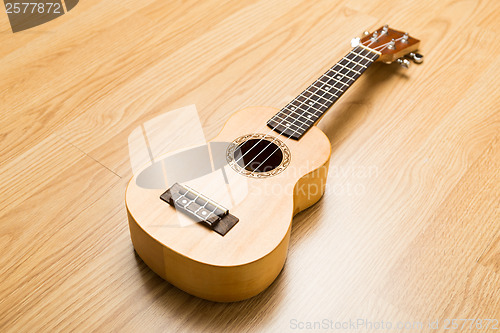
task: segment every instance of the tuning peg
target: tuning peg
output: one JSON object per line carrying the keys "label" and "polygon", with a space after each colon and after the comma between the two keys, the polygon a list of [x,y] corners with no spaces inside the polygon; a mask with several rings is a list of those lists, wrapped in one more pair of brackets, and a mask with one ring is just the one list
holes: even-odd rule
{"label": "tuning peg", "polygon": [[394,50],[392,49],[395,49],[395,39],[393,39],[389,42],[388,49]]}
{"label": "tuning peg", "polygon": [[398,60],[397,58],[397,63],[403,67],[407,69],[409,68],[411,63],[410,62],[408,59],[403,58],[399,58]]}
{"label": "tuning peg", "polygon": [[383,26],[381,34],[387,34],[388,32],[389,27],[387,24]]}
{"label": "tuning peg", "polygon": [[360,39],[359,37],[356,37],[352,39],[351,42],[351,47],[354,47],[352,48],[356,47],[361,44]]}
{"label": "tuning peg", "polygon": [[418,53],[413,53],[413,52],[409,54],[409,57],[417,64],[421,64],[423,61],[424,56],[423,55]]}
{"label": "tuning peg", "polygon": [[408,42],[409,34],[407,33],[405,33],[402,38],[401,41],[402,43],[406,43]]}
{"label": "tuning peg", "polygon": [[361,37],[365,37],[371,34],[370,33],[369,31],[365,31],[363,32]]}

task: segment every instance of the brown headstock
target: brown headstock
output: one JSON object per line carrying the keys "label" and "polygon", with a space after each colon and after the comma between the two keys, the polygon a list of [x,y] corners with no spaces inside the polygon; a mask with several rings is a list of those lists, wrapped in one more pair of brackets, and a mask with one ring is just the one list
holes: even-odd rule
{"label": "brown headstock", "polygon": [[[411,56],[415,62],[420,63],[422,60],[423,56],[413,53],[419,48],[420,40],[413,38],[407,33],[392,29],[386,25],[370,33],[365,32],[362,38],[353,40],[355,42],[380,53],[380,57],[376,60],[383,62],[390,63],[399,59],[405,56]],[[398,61],[402,63],[403,59]]]}

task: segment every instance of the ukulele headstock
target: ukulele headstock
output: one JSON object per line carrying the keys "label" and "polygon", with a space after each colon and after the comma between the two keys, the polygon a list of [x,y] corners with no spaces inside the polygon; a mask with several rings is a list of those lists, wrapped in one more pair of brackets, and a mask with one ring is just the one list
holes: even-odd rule
{"label": "ukulele headstock", "polygon": [[392,29],[386,25],[370,33],[366,31],[361,38],[354,38],[351,42],[352,46],[362,45],[372,50],[380,53],[380,57],[375,61],[379,61],[389,63],[396,61],[404,67],[409,67],[409,61],[405,57],[412,59],[416,63],[421,63],[423,60],[423,55],[414,52],[419,48],[420,40],[412,37],[407,33]]}

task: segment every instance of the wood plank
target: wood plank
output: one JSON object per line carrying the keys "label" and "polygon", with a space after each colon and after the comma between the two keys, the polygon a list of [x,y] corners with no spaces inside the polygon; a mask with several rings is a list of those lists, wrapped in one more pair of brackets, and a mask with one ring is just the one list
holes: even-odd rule
{"label": "wood plank", "polygon": [[10,195],[3,198],[4,205],[0,211],[0,230],[3,253],[0,263],[2,278],[0,293],[2,297],[0,321],[3,325],[21,320],[19,314],[26,312],[44,299],[45,292],[54,287],[47,283],[47,278],[55,274],[60,277],[70,275],[85,254],[80,242],[85,232],[97,234],[95,222],[86,218],[79,222],[75,222],[75,217],[85,213],[90,206],[108,191],[110,187],[119,182],[120,178],[73,146],[53,135],[36,145],[35,150],[28,152],[21,158],[12,161],[1,169],[3,188]]}
{"label": "wood plank", "polygon": [[[497,136],[487,147],[482,155],[468,170],[433,215],[428,225],[413,241],[394,264],[387,276],[387,283],[380,291],[380,296],[387,299],[396,306],[415,316],[426,318],[440,315],[441,310],[447,307],[450,299],[442,297],[443,293],[455,295],[469,288],[466,286],[481,275],[487,285],[490,279],[480,273],[484,269],[476,268],[478,259],[485,250],[487,245],[495,239],[500,231],[500,227],[497,222],[500,218],[499,201],[500,162],[499,137]],[[482,308],[483,314],[498,315],[498,309],[493,301],[491,309]],[[465,313],[454,312],[452,317],[436,318],[468,318]],[[468,193],[468,200],[464,201],[462,193]],[[491,276],[493,286],[497,278]],[[474,276],[474,270],[478,270],[478,275]],[[475,218],[481,213],[482,219]],[[459,296],[452,299],[459,300]]]}

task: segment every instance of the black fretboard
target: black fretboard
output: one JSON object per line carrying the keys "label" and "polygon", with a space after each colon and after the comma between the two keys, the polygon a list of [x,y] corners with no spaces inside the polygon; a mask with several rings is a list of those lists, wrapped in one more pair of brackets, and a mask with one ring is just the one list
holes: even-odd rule
{"label": "black fretboard", "polygon": [[380,55],[363,47],[357,46],[293,100],[268,121],[267,125],[275,131],[283,135],[296,140],[300,139],[318,120],[362,74]]}

